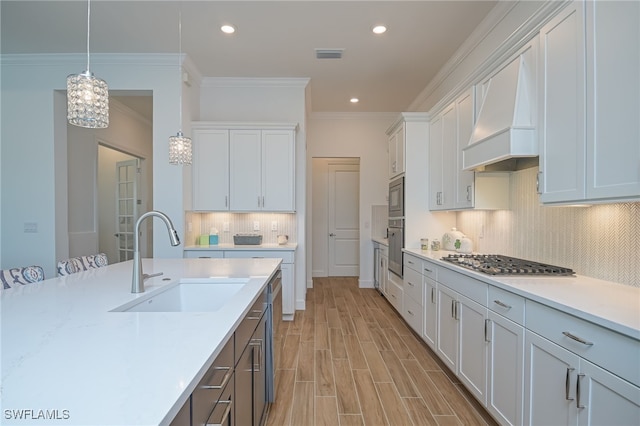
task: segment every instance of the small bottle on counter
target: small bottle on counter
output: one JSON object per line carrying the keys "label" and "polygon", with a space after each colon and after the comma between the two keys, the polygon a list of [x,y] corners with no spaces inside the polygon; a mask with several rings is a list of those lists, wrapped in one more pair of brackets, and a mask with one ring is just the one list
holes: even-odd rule
{"label": "small bottle on counter", "polygon": [[427,238],[423,238],[420,240],[421,246],[421,250],[425,251],[429,250],[429,239]]}
{"label": "small bottle on counter", "polygon": [[438,239],[434,239],[432,242],[431,246],[431,250],[434,251],[439,251],[441,247],[441,244],[439,240]]}

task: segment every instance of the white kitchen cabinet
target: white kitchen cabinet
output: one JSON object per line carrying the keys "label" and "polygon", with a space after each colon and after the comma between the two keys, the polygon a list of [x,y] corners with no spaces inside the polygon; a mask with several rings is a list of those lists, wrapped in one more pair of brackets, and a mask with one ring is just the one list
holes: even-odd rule
{"label": "white kitchen cabinet", "polygon": [[246,123],[194,122],[192,126],[194,138],[194,157],[192,170],[193,192],[193,211],[295,211],[295,132],[298,125],[275,123]]}
{"label": "white kitchen cabinet", "polygon": [[193,210],[200,211],[217,211],[229,209],[229,131],[225,129],[193,128],[193,158],[192,171],[193,193]]}
{"label": "white kitchen cabinet", "polygon": [[637,162],[640,154],[640,81],[637,77],[640,73],[640,2],[593,2],[573,1],[540,30],[540,73],[542,77],[540,87],[540,162],[539,189],[541,201],[545,203],[605,202],[640,200],[640,169]]}
{"label": "white kitchen cabinet", "polygon": [[489,310],[487,329],[487,338],[489,342],[487,380],[487,395],[486,408],[501,424],[517,426],[522,424],[523,415],[524,381],[524,327],[494,312]]}
{"label": "white kitchen cabinet", "polygon": [[455,316],[455,312],[457,293],[449,288],[439,283],[437,291],[438,316],[437,329],[437,347],[436,352],[448,368],[455,374],[457,373],[457,363],[459,334],[458,327],[458,322]]}
{"label": "white kitchen cabinet", "polygon": [[404,122],[400,122],[389,135],[388,149],[389,151],[388,163],[389,167],[389,179],[393,178],[405,172],[405,126]]}
{"label": "white kitchen cabinet", "polygon": [[388,246],[381,246],[380,253],[380,257],[379,276],[380,281],[379,283],[381,293],[387,296],[388,278],[389,273],[388,266]]}
{"label": "white kitchen cabinet", "polygon": [[482,404],[486,406],[487,380],[487,364],[489,345],[487,339],[487,326],[488,312],[487,308],[462,295],[458,295],[457,305],[455,311],[459,324],[458,372],[458,377],[467,388]]}
{"label": "white kitchen cabinet", "polygon": [[429,347],[431,347],[435,352],[437,343],[437,327],[438,321],[437,314],[438,316],[437,301],[437,282],[429,277],[424,277],[425,300],[424,303],[424,329],[422,337]]}
{"label": "white kitchen cabinet", "polygon": [[423,335],[424,318],[423,311],[424,289],[422,271],[422,267],[423,261],[411,255],[405,253],[404,258],[404,267],[403,286],[404,290],[403,297],[403,307],[402,316],[412,329],[419,335]]}
{"label": "white kitchen cabinet", "polygon": [[617,425],[640,424],[640,413],[639,360],[640,350],[637,341],[549,307],[527,300],[526,307],[526,318],[527,330],[525,336],[526,359],[525,364],[525,424],[568,424]]}
{"label": "white kitchen cabinet", "polygon": [[480,209],[509,209],[509,177],[508,173],[478,173],[462,170],[463,164],[463,149],[468,145],[473,129],[475,117],[475,108],[474,91],[472,87],[463,93],[431,121],[429,133],[429,209],[433,211],[446,210],[459,210],[475,208]]}
{"label": "white kitchen cabinet", "polygon": [[295,175],[295,138],[293,129],[274,130],[239,129],[230,131],[230,205],[232,211],[294,211]]}

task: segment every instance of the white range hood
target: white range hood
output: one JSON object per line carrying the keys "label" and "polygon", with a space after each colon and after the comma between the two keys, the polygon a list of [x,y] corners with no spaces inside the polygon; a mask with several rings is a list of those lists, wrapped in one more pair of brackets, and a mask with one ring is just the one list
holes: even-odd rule
{"label": "white range hood", "polygon": [[533,61],[533,52],[528,49],[497,72],[485,85],[485,93],[476,124],[467,147],[463,148],[463,170],[491,170],[486,166],[495,166],[492,170],[513,170],[517,168],[515,159],[538,156],[538,147],[533,119],[535,104],[533,96],[534,90],[532,83],[536,81],[531,76]]}

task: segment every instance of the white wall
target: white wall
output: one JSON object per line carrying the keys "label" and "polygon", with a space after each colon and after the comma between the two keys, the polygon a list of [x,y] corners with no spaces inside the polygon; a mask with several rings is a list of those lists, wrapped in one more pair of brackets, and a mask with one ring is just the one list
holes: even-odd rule
{"label": "white wall", "polygon": [[[310,168],[313,157],[353,157],[360,158],[360,269],[359,286],[364,287],[373,287],[373,245],[371,239],[372,205],[387,204],[386,198],[388,189],[388,157],[387,150],[388,140],[385,132],[397,116],[397,113],[385,114],[313,114],[309,117],[307,137],[308,143],[308,162]],[[313,211],[310,205],[312,197],[308,197],[307,223],[313,223]],[[312,283],[311,268],[308,268],[307,279],[309,287]],[[307,183],[307,191],[312,192],[312,183],[310,178]],[[307,261],[311,262],[310,254]]]}
{"label": "white wall", "polygon": [[[68,256],[64,251],[64,241],[68,232],[66,222],[67,188],[66,175],[67,136],[64,96],[67,75],[84,71],[85,55],[2,55],[1,162],[1,203],[2,217],[0,243],[2,247],[0,263],[2,268],[33,264],[43,265],[47,278],[55,275],[55,259]],[[173,219],[179,233],[183,235],[182,170],[168,164],[167,139],[177,130],[178,119],[175,107],[179,100],[179,88],[175,80],[175,55],[92,55],[92,71],[109,84],[110,90],[152,90],[154,100],[153,141],[154,163],[153,171],[154,191],[154,208],[164,211]],[[154,227],[154,256],[159,257],[182,257],[182,247],[170,247],[164,229]],[[37,222],[38,233],[23,233],[24,222]]]}
{"label": "white wall", "polygon": [[200,100],[200,114],[198,120],[202,121],[245,122],[265,122],[298,123],[299,127],[296,136],[296,204],[298,246],[295,259],[295,308],[300,310],[305,308],[307,265],[307,249],[305,217],[306,208],[307,154],[307,131],[305,119],[305,94],[309,79],[280,79],[206,78],[201,81]]}

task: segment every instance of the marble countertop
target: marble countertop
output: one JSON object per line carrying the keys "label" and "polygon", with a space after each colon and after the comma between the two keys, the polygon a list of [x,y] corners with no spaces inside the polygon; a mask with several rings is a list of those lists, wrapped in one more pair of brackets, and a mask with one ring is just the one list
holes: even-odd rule
{"label": "marble countertop", "polygon": [[277,244],[246,245],[223,244],[213,245],[195,245],[185,246],[183,250],[193,250],[197,251],[199,250],[218,251],[237,250],[241,251],[264,250],[272,250],[295,251],[297,248],[297,243],[288,243],[283,245]]}
{"label": "marble countertop", "polygon": [[516,277],[512,276],[492,276],[464,268],[440,259],[454,252],[442,251],[423,251],[419,249],[404,249],[404,252],[434,262],[440,266],[448,268],[495,286],[549,306],[610,329],[627,336],[640,340],[640,288],[578,275],[570,277],[564,276],[559,277],[525,276]]}
{"label": "marble countertop", "polygon": [[[139,294],[131,294],[132,261],[0,291],[1,339],[1,389],[0,399],[2,424],[127,425],[164,425],[170,422],[196,386],[281,262],[277,259],[143,259],[143,271],[148,274],[163,272],[162,276],[151,278],[145,282],[146,292]],[[175,285],[183,278],[206,278],[211,277],[239,277],[251,279],[217,312],[110,312],[116,308],[168,285]]]}

